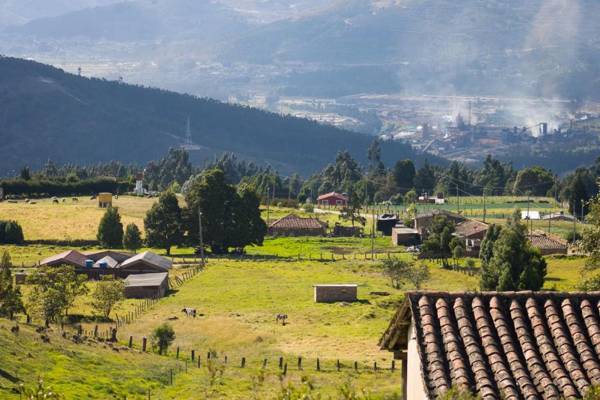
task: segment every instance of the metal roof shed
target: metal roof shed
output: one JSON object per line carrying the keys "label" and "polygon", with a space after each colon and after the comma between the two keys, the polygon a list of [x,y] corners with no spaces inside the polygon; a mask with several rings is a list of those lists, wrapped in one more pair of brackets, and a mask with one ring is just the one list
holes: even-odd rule
{"label": "metal roof shed", "polygon": [[169,288],[168,279],[168,273],[152,273],[148,274],[130,275],[125,279],[125,298],[159,298],[164,297]]}

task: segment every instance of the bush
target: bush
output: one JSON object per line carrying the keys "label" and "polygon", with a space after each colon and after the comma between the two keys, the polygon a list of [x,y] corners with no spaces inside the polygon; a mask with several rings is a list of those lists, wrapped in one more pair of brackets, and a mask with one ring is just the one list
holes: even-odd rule
{"label": "bush", "polygon": [[565,239],[570,243],[575,242],[573,241],[578,241],[582,239],[582,235],[581,234],[577,232],[570,231],[565,235]]}
{"label": "bush", "polygon": [[117,181],[115,178],[103,177],[74,181],[48,180],[32,180],[19,179],[7,180],[0,182],[0,185],[4,190],[5,195],[20,195],[31,198],[37,197],[90,195],[102,192],[119,193],[124,193],[132,190],[133,186],[131,182]]}
{"label": "bush", "polygon": [[158,347],[159,354],[164,354],[175,339],[175,334],[174,330],[170,324],[164,323],[155,329],[152,335],[152,342],[155,347]]}
{"label": "bush", "polygon": [[0,221],[0,244],[14,244],[19,245],[24,243],[24,237],[22,227],[15,221]]}

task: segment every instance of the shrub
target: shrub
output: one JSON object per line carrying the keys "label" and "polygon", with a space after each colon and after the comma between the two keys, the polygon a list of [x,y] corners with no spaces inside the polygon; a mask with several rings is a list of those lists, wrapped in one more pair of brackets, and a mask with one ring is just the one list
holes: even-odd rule
{"label": "shrub", "polygon": [[159,354],[165,354],[168,348],[173,342],[175,339],[175,334],[174,330],[170,324],[164,323],[155,329],[152,335],[152,341],[154,346],[159,348],[158,349]]}
{"label": "shrub", "polygon": [[15,221],[0,221],[0,244],[14,244],[19,245],[24,243],[24,237],[22,227]]}

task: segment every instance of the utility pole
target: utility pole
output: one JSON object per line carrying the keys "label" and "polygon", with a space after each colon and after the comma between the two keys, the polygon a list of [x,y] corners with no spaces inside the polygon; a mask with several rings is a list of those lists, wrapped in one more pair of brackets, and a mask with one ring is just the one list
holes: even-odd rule
{"label": "utility pole", "polygon": [[205,267],[205,262],[204,243],[203,238],[202,217],[202,212],[200,208],[198,214],[199,218],[199,233],[200,249],[200,253],[202,265],[202,267]]}
{"label": "utility pole", "polygon": [[457,203],[457,214],[460,214],[460,194],[458,184],[456,184]]}
{"label": "utility pole", "polygon": [[267,185],[266,189],[267,203],[267,216],[266,221],[267,219],[267,225],[269,225],[270,221],[269,222],[270,216],[270,211],[269,207],[270,201],[270,195],[269,188]]}
{"label": "utility pole", "polygon": [[371,245],[372,261],[374,261],[374,248],[375,230],[376,227],[375,222],[375,209],[373,205],[372,212],[372,228]]}
{"label": "utility pole", "polygon": [[486,196],[485,191],[484,189],[483,196],[483,221],[485,224],[486,220]]}

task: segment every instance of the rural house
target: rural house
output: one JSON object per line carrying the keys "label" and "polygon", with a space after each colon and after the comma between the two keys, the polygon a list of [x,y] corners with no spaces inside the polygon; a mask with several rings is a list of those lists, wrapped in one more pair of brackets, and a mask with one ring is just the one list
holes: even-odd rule
{"label": "rural house", "polygon": [[403,398],[413,400],[434,399],[454,387],[475,393],[483,399],[548,399],[581,398],[591,386],[600,384],[600,316],[599,312],[600,292],[583,293],[530,292],[440,293],[436,292],[407,292],[405,303],[401,305],[379,343],[381,348],[393,352],[396,359],[402,360],[402,376]]}
{"label": "rural house", "polygon": [[560,237],[556,235],[550,234],[540,230],[536,230],[529,234],[528,237],[533,247],[539,249],[542,255],[553,255],[562,254],[566,255],[568,252],[568,245],[567,241]]}
{"label": "rural house", "polygon": [[154,273],[134,275],[129,275],[125,280],[125,298],[131,298],[141,299],[144,298],[163,298],[169,289],[168,277],[168,273],[164,272],[165,273]]}
{"label": "rural house", "polygon": [[471,257],[479,257],[481,247],[481,243],[485,237],[485,236],[490,225],[473,219],[469,219],[456,224],[454,235],[465,241],[466,256]]}
{"label": "rural house", "polygon": [[328,224],[315,218],[303,218],[294,214],[290,214],[277,220],[270,224],[268,228],[268,234],[272,236],[326,236]]}
{"label": "rural house", "polygon": [[320,206],[333,206],[342,207],[347,206],[349,200],[347,196],[334,192],[330,192],[322,195],[317,198],[317,204]]}
{"label": "rural house", "polygon": [[429,212],[420,214],[415,217],[414,222],[414,228],[418,231],[421,236],[422,241],[426,239],[431,228],[434,218],[438,216],[445,216],[451,221],[457,224],[466,220],[462,215],[441,209],[436,209]]}

